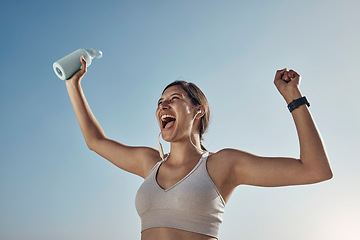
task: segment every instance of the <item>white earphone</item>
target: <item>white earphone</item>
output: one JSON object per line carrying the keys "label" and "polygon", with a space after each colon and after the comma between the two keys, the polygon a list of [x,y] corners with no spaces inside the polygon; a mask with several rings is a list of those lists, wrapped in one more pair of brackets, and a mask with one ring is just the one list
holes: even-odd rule
{"label": "white earphone", "polygon": [[[195,116],[194,117],[191,127],[191,129],[192,129],[194,122],[197,116],[198,115],[202,113],[202,110],[200,109],[199,108]],[[198,147],[193,143],[191,138],[191,134],[190,133],[189,137],[191,144],[196,148],[202,152],[204,152],[204,150]]]}

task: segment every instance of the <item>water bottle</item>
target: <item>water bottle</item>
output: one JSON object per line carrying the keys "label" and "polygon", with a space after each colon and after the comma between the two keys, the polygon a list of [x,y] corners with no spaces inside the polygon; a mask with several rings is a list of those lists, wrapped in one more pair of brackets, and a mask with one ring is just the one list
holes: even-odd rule
{"label": "water bottle", "polygon": [[86,49],[79,49],[53,63],[53,68],[55,73],[61,80],[65,80],[70,78],[73,74],[80,70],[82,65],[81,64],[80,57],[83,56],[86,62],[87,67],[91,65],[92,59],[97,59],[101,58],[103,54],[102,53],[101,51],[90,48],[91,49],[84,50]]}

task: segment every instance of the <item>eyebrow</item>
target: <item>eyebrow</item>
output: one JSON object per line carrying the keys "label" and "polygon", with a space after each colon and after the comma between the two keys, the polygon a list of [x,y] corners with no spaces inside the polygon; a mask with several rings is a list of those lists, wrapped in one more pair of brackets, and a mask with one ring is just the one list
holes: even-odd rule
{"label": "eyebrow", "polygon": [[[174,95],[178,95],[182,97],[183,95],[179,93],[174,93],[169,96],[172,97]],[[162,100],[164,99],[162,98],[161,97],[158,101],[158,103]]]}

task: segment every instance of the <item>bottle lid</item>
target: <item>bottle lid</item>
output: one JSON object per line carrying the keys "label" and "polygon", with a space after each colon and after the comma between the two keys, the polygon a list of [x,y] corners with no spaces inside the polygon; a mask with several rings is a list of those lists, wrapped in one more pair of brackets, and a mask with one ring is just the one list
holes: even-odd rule
{"label": "bottle lid", "polygon": [[103,53],[99,50],[95,50],[91,48],[87,49],[86,51],[90,56],[90,57],[94,59],[98,59],[102,57]]}

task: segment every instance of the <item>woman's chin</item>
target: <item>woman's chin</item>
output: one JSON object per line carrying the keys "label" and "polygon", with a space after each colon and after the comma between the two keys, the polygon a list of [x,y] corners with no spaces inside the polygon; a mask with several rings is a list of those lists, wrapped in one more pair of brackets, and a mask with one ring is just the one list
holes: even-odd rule
{"label": "woman's chin", "polygon": [[167,142],[171,142],[172,138],[172,137],[169,133],[165,132],[162,132],[162,139]]}
{"label": "woman's chin", "polygon": [[161,130],[163,140],[167,142],[171,142],[174,141],[175,136],[176,134],[174,130],[176,129],[162,129],[162,132]]}

